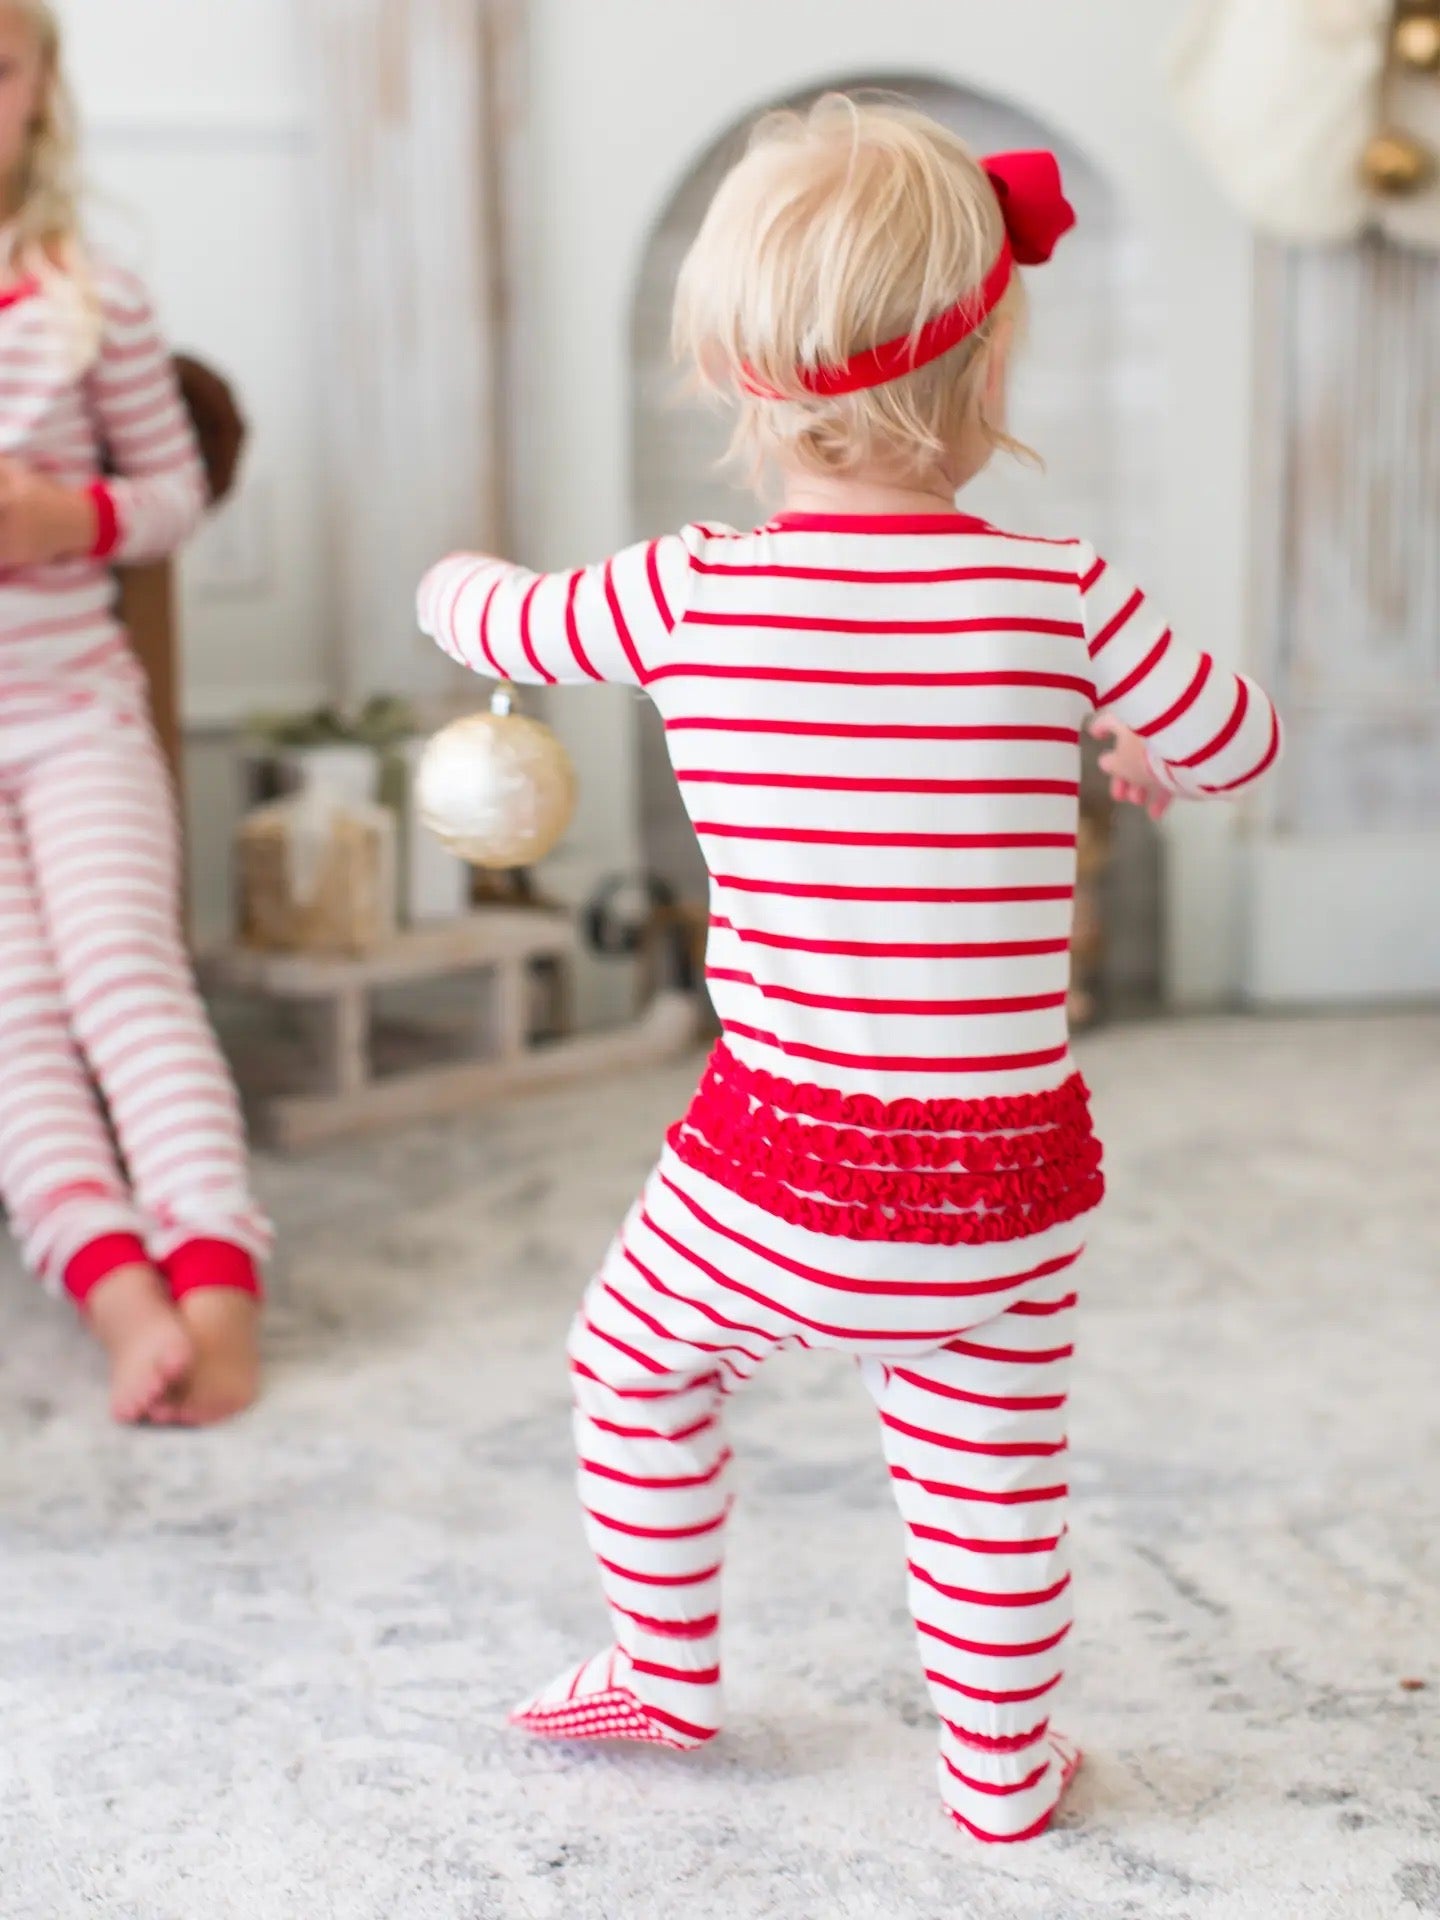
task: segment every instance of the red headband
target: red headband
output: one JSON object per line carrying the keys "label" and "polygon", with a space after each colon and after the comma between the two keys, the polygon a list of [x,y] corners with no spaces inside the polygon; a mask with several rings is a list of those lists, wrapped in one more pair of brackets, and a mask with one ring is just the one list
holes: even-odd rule
{"label": "red headband", "polygon": [[[1076,215],[1065,197],[1058,161],[1048,150],[994,155],[981,162],[999,201],[1007,236],[997,257],[980,286],[914,332],[859,352],[837,365],[797,369],[797,379],[808,392],[820,396],[836,396],[880,386],[928,365],[977,330],[996,308],[1010,284],[1015,265],[1039,265],[1049,260],[1059,239],[1075,225]],[[747,368],[744,385],[754,396],[769,399],[786,398],[750,375]]]}

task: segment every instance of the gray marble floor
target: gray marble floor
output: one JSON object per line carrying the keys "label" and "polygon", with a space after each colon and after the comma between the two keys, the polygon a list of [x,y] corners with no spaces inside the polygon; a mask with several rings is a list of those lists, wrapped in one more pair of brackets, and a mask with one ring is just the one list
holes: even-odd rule
{"label": "gray marble floor", "polygon": [[5,1267],[0,1392],[0,1908],[6,1920],[492,1920],[848,1920],[1242,1920],[1357,1920],[1440,1913],[1440,1017],[1139,1027],[1095,1036],[1084,1052],[1109,1140],[1114,1199],[1094,1239],[1073,1430],[1079,1613],[1065,1723],[1091,1756],[1059,1829],[1034,1846],[984,1853],[947,1829],[934,1806],[931,1737],[904,1614],[898,1536],[864,1398],[845,1365],[798,1358],[775,1366],[734,1409],[743,1488],[729,1589],[732,1732],[699,1756],[565,1752],[526,1745],[501,1724],[516,1695],[598,1641],[602,1622],[571,1507],[560,1339],[579,1286],[687,1090],[685,1069],[263,1169],[288,1252],[271,1325],[271,1390],[253,1417],[216,1435],[118,1434],[104,1421],[98,1363],[66,1316]]}

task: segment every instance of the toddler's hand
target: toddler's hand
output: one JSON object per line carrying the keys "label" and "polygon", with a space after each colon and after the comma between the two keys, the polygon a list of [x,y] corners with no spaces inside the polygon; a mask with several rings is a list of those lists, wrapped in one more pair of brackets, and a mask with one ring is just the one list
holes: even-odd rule
{"label": "toddler's hand", "polygon": [[0,567],[13,568],[37,565],[89,552],[95,537],[95,509],[87,495],[40,474],[13,458],[0,456]]}
{"label": "toddler's hand", "polygon": [[1098,738],[1109,738],[1113,744],[1100,757],[1100,769],[1109,776],[1111,796],[1117,801],[1143,807],[1152,820],[1159,821],[1168,809],[1174,797],[1156,778],[1146,746],[1140,736],[1109,712],[1100,712],[1091,722],[1090,731]]}

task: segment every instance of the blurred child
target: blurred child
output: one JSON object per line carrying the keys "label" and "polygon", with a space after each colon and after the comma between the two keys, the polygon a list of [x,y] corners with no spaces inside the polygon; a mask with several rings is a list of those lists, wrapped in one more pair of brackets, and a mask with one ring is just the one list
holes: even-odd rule
{"label": "blurred child", "polygon": [[719,1602],[730,1458],[723,1427],[725,1396],[780,1348],[838,1348],[859,1358],[908,1538],[909,1593],[941,1737],[941,1796],[958,1825],[984,1840],[1024,1840],[1045,1828],[1079,1759],[1050,1721],[1072,1614],[1066,1521],[1066,1402],[1079,1258],[1103,1185],[1086,1089],[1070,1058],[1065,1012],[1083,726],[1106,731],[1115,793],[1160,814],[1173,795],[1230,796],[1255,782],[1277,757],[1279,722],[1258,686],[1176,641],[1140,591],[1082,540],[1025,539],[955,509],[955,496],[1004,445],[1007,374],[1023,297],[1017,266],[1042,263],[1073,220],[1051,155],[976,160],[957,138],[917,113],[835,99],[768,119],[717,195],[680,278],[676,338],[706,384],[735,403],[737,449],[781,477],[784,510],[749,533],[694,525],[573,573],[541,576],[477,555],[442,562],[420,589],[422,626],[476,671],[536,682],[628,681],[655,700],[712,881],[708,978],[724,1030],[697,1095],[587,1295],[570,1342],[583,1512],[611,1612],[612,1643],[525,1702],[515,1719],[538,1735],[699,1746],[720,1728]]}
{"label": "blurred child", "polygon": [[[85,248],[76,204],[74,136],[54,10],[42,0],[0,0],[0,1194],[30,1266],[72,1298],[110,1356],[112,1409],[119,1420],[203,1425],[247,1406],[257,1390],[258,1267],[269,1233],[250,1196],[239,1106],[191,977],[179,926],[178,822],[170,782],[151,728],[142,674],[115,617],[114,564],[168,556],[192,533],[207,503],[199,454],[144,288]],[[104,1100],[128,1175],[122,1172],[95,1090]]]}

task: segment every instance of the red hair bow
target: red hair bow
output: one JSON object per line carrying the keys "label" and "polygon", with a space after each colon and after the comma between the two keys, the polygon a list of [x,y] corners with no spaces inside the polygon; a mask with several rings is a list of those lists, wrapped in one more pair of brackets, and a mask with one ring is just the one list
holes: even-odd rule
{"label": "red hair bow", "polygon": [[1059,164],[1054,154],[1045,150],[993,155],[981,163],[998,197],[1010,247],[1017,264],[1030,266],[1048,263],[1059,240],[1076,225],[1076,214],[1065,197]]}
{"label": "red hair bow", "polygon": [[[1048,262],[1058,241],[1077,223],[1075,214],[1064,194],[1061,172],[1054,153],[1040,150],[990,156],[981,163],[996,193],[1006,230],[1006,240],[982,284],[914,332],[857,353],[838,365],[797,369],[798,382],[809,392],[821,396],[842,395],[875,387],[913,372],[940,357],[978,329],[994,310],[1009,286],[1016,264],[1031,266]],[[778,399],[784,397],[747,378],[747,389],[759,397]]]}

